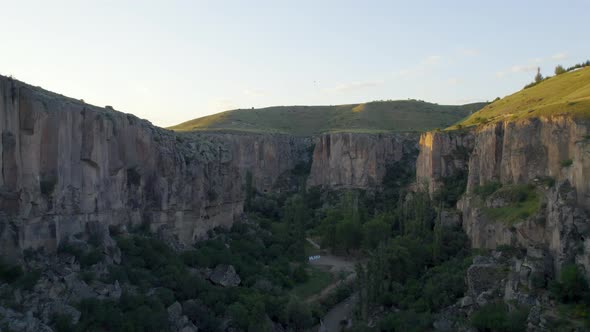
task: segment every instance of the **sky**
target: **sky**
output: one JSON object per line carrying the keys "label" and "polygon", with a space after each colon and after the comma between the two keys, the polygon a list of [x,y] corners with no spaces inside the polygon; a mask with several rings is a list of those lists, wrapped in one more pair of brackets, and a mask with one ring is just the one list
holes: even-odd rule
{"label": "sky", "polygon": [[2,31],[0,42],[0,74],[13,76],[19,80],[99,106],[111,105],[117,110],[137,115],[163,127],[229,109],[289,105],[328,105],[414,98],[442,104],[459,104],[490,100],[515,92],[532,80],[539,66],[543,75],[551,75],[557,63],[567,66],[590,59],[589,21],[590,1],[394,1],[348,0],[246,1],[125,1],[0,0]]}

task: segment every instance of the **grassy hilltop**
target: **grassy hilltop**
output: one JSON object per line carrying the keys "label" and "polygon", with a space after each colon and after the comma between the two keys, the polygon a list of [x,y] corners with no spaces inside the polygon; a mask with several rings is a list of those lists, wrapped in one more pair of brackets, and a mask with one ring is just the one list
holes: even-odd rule
{"label": "grassy hilltop", "polygon": [[[576,117],[583,117],[590,118],[590,67],[585,67],[548,78],[535,85],[524,89],[504,98],[497,100],[470,116],[458,125],[465,126],[472,126],[484,123],[505,120],[514,120],[522,118],[566,114]],[[449,129],[457,128],[456,125]]]}
{"label": "grassy hilltop", "polygon": [[271,133],[285,133],[299,135],[311,135],[326,132],[336,132],[340,131],[355,132],[421,131],[425,131],[437,128],[444,128],[457,122],[486,105],[484,102],[458,106],[441,105],[414,100],[404,100],[402,101],[382,101],[357,104],[329,106],[282,106],[257,109],[241,109],[228,111],[188,121],[168,128],[177,131],[192,131],[223,130]]}

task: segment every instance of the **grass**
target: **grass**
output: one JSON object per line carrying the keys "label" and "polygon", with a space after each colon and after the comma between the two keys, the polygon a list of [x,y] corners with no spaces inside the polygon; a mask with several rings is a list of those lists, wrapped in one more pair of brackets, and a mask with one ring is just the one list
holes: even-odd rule
{"label": "grass", "polygon": [[327,271],[325,271],[317,267],[313,266],[308,269],[309,277],[307,281],[296,286],[292,289],[292,293],[302,299],[304,299],[316,294],[318,294],[325,288],[332,284],[334,280],[334,275]]}
{"label": "grass", "polygon": [[483,107],[486,103],[478,103],[459,106],[441,105],[414,100],[405,100],[401,101],[382,101],[359,104],[328,106],[283,106],[255,109],[241,109],[228,111],[188,121],[168,128],[177,131],[234,131],[268,133],[279,133],[299,135],[312,135],[327,132],[355,132],[370,133],[424,131],[447,127],[460,120]]}
{"label": "grass", "polygon": [[530,185],[509,185],[501,188],[492,194],[494,197],[503,198],[506,202],[510,202],[506,206],[495,208],[483,208],[484,214],[493,219],[512,224],[522,221],[535,214],[540,209],[540,198],[534,186]]}
{"label": "grass", "polygon": [[[590,118],[590,66],[578,70],[551,77],[532,87],[520,91],[496,101],[486,106],[481,110],[473,114],[458,124],[464,127],[505,120],[515,120],[532,117],[560,115],[568,115],[578,118]],[[456,125],[448,129],[457,129]]]}

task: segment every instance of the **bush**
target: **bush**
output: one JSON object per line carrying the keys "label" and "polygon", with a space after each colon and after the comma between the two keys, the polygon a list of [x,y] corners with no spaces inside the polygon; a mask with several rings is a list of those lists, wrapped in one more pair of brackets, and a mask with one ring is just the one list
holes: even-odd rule
{"label": "bush", "polygon": [[507,307],[502,303],[492,303],[482,307],[472,315],[470,323],[474,327],[481,331],[513,332],[526,331],[526,325],[529,309],[526,307],[521,307],[509,312]]}
{"label": "bush", "polygon": [[555,71],[555,75],[560,75],[564,73],[566,73],[566,72],[565,68],[561,65],[557,65],[559,66],[556,66]]}
{"label": "bush", "polygon": [[561,168],[562,166],[563,168],[571,166],[573,164],[573,160],[571,159],[568,159],[560,161]]}
{"label": "bush", "polygon": [[34,287],[41,276],[41,272],[38,270],[24,271],[21,266],[17,265],[4,263],[0,259],[0,281],[8,283],[17,288],[28,290],[30,290]]}
{"label": "bush", "polygon": [[18,279],[23,276],[24,273],[21,267],[17,265],[9,264],[0,261],[0,280],[5,282],[8,283],[12,283],[16,281]]}
{"label": "bush", "polygon": [[483,185],[474,188],[473,192],[478,195],[483,199],[485,199],[492,194],[502,187],[502,183],[495,181],[490,181],[492,182],[488,182]]}
{"label": "bush", "polygon": [[553,281],[550,285],[550,289],[554,296],[560,301],[567,303],[577,302],[588,297],[589,289],[588,283],[577,265],[571,264],[562,267],[560,274],[560,281]]}
{"label": "bush", "polygon": [[412,310],[407,311],[401,311],[388,314],[385,318],[380,321],[378,326],[380,331],[402,331],[415,332],[432,330],[432,318],[430,313],[418,313]]}
{"label": "bush", "polygon": [[55,314],[51,319],[51,323],[57,332],[66,332],[75,331],[74,327],[72,323],[72,319],[69,315],[65,314]]}
{"label": "bush", "polygon": [[57,178],[55,177],[49,177],[41,179],[40,184],[40,190],[42,194],[43,195],[47,196],[51,195],[54,191],[57,183]]}
{"label": "bush", "polygon": [[534,185],[509,185],[500,189],[494,193],[494,197],[501,198],[508,203],[502,207],[488,208],[484,208],[483,211],[487,216],[493,219],[511,223],[519,222],[537,213],[540,207],[540,199]]}
{"label": "bush", "polygon": [[442,187],[436,192],[435,192],[433,200],[437,202],[442,202],[447,207],[454,207],[461,196],[465,191],[467,183],[467,173],[463,171],[461,172],[457,172],[454,176],[445,177],[442,182]]}
{"label": "bush", "polygon": [[141,176],[137,168],[138,167],[127,168],[127,185],[130,186],[137,186],[140,184],[141,180]]}

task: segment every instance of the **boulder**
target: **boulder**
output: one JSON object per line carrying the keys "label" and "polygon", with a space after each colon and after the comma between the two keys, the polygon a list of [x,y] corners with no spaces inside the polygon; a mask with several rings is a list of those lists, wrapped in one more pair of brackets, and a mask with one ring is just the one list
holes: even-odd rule
{"label": "boulder", "polygon": [[224,287],[233,287],[238,286],[241,282],[240,276],[236,273],[235,268],[231,265],[219,264],[221,265],[217,265],[209,277],[209,280],[216,284],[220,285]]}

